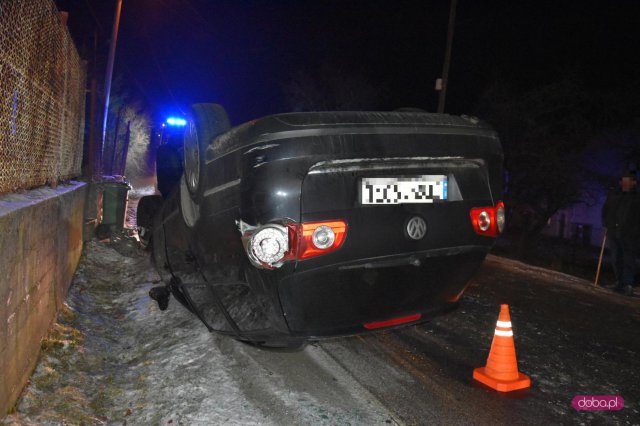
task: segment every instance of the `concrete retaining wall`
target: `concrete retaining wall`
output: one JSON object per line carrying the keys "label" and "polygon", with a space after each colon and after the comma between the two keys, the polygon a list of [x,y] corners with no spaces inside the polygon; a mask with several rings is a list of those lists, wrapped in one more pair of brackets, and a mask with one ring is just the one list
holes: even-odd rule
{"label": "concrete retaining wall", "polygon": [[12,407],[31,374],[37,360],[41,341],[66,297],[67,291],[80,258],[82,247],[83,216],[87,187],[84,183],[75,182],[53,189],[46,188],[29,191],[22,194],[11,194],[0,197],[0,418]]}

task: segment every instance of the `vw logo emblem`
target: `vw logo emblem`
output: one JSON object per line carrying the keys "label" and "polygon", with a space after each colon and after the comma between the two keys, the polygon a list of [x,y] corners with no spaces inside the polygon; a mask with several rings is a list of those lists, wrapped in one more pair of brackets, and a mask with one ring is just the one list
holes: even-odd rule
{"label": "vw logo emblem", "polygon": [[406,229],[407,234],[410,238],[414,240],[418,240],[422,239],[425,235],[427,230],[427,226],[425,220],[418,216],[415,216],[407,222]]}

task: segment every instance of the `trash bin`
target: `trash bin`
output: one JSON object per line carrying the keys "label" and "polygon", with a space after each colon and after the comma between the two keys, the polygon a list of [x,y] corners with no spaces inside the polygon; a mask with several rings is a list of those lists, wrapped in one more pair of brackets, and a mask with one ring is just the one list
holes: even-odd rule
{"label": "trash bin", "polygon": [[131,188],[130,184],[125,180],[117,180],[106,180],[102,182],[103,194],[103,215],[101,225],[103,229],[107,228],[109,232],[119,231],[123,229],[124,225],[128,200],[128,193]]}

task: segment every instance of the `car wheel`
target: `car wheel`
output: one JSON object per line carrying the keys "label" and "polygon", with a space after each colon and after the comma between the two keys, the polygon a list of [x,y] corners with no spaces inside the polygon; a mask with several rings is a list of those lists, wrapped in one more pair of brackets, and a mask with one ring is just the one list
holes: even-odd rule
{"label": "car wheel", "polygon": [[167,198],[172,190],[179,184],[179,180],[183,173],[183,165],[181,155],[176,147],[168,145],[162,145],[158,147],[156,161],[156,166],[157,184],[158,190],[164,198]]}
{"label": "car wheel", "polygon": [[189,194],[187,187],[186,180],[186,173],[182,180],[181,178],[180,191],[179,195],[180,197],[180,210],[182,214],[183,220],[188,227],[191,228],[195,225],[198,220],[200,216],[198,203],[197,205]]}
{"label": "car wheel", "polygon": [[150,196],[145,196],[140,199],[137,206],[136,217],[136,222],[137,226],[152,230],[153,226],[153,219],[156,213],[160,210],[163,200],[162,196],[156,195],[152,195]]}
{"label": "car wheel", "polygon": [[230,123],[226,112],[222,106],[217,104],[203,103],[192,105],[190,112],[187,126],[184,137],[184,159],[185,179],[187,188],[192,197],[196,198],[201,191],[204,169],[206,148],[211,144],[214,138],[230,129]]}
{"label": "car wheel", "polygon": [[158,211],[162,208],[163,198],[161,195],[152,195],[150,196],[146,196],[141,198],[138,203],[136,213],[136,223],[138,230],[140,240],[144,247],[149,250],[151,249],[150,241],[151,241],[153,230],[154,217]]}

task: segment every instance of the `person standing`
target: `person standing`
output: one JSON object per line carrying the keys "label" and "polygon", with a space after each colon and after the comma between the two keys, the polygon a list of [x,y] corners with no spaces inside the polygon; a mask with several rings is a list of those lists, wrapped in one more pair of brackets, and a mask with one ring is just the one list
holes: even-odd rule
{"label": "person standing", "polygon": [[637,189],[637,179],[635,171],[626,171],[620,179],[620,188],[611,190],[608,194],[602,210],[602,221],[607,230],[607,237],[609,242],[616,279],[615,291],[627,294],[633,294],[633,283],[635,276],[635,256],[639,253],[640,237],[640,194]]}

